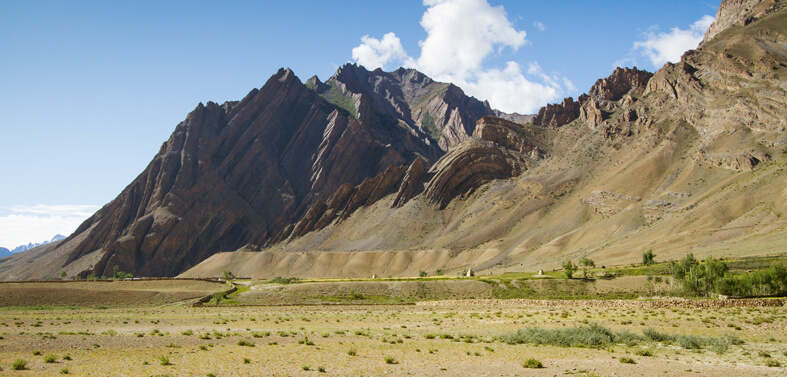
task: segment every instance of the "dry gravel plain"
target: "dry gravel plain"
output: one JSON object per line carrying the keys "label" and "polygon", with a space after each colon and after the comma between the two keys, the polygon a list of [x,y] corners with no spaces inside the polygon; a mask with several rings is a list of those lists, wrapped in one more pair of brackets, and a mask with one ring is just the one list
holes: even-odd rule
{"label": "dry gravel plain", "polygon": [[[224,307],[189,307],[180,304],[135,305],[119,300],[123,304],[73,307],[0,307],[0,376],[44,376],[65,375],[86,376],[400,376],[562,376],[783,376],[787,362],[787,308],[783,306],[760,307],[706,308],[677,307],[655,308],[607,304],[589,307],[581,301],[503,301],[487,300],[451,301],[395,305],[321,305]],[[665,333],[719,338],[733,335],[744,342],[718,354],[708,347],[698,350],[685,349],[675,344],[644,342],[632,346],[621,344],[592,348],[507,344],[498,339],[501,335],[531,326],[550,329],[584,326],[595,323],[614,331],[626,330],[639,335],[649,328]],[[541,361],[543,368],[524,368],[522,363],[531,358]],[[20,359],[26,361],[25,370],[13,370],[13,363]],[[221,290],[226,286],[216,285],[209,289]]]}

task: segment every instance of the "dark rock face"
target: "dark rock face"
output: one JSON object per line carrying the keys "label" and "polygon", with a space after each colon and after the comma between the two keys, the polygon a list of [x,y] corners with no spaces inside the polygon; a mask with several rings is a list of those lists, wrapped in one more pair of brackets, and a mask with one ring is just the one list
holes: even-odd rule
{"label": "dark rock face", "polygon": [[[324,84],[319,84],[319,80],[309,82],[310,87],[318,88],[320,94],[328,93],[335,97],[339,92],[349,101],[353,102],[360,120],[365,123],[381,117],[392,120],[410,129],[411,134],[429,145],[435,144],[442,152],[472,136],[476,121],[485,115],[500,114],[506,116],[510,116],[490,108],[489,104],[468,96],[459,88],[452,84],[436,82],[416,70],[401,68],[392,72],[383,72],[380,68],[370,72],[359,66],[349,64],[342,67]],[[524,117],[517,114],[511,117]]]}
{"label": "dark rock face", "polygon": [[422,179],[426,173],[423,160],[421,158],[417,158],[409,167],[405,174],[394,201],[393,206],[394,208],[403,206],[409,200],[420,193],[423,189]]}
{"label": "dark rock face", "polygon": [[[425,170],[444,153],[443,149],[467,138],[475,128],[475,121],[492,111],[486,104],[467,96],[456,86],[435,82],[418,71],[402,69],[388,73],[378,70],[370,72],[359,66],[345,65],[323,84],[315,75],[304,84],[288,69],[281,69],[260,89],[251,91],[243,100],[220,105],[213,103],[201,104],[181,123],[150,164],[119,196],[83,223],[68,241],[84,233],[80,242],[64,242],[70,249],[66,264],[98,250],[103,255],[90,272],[100,276],[110,274],[114,266],[139,276],[172,276],[196,264],[218,251],[235,250],[247,244],[265,246],[305,234],[348,216],[361,207],[401,190],[404,202],[417,193]],[[432,119],[431,125],[440,131],[437,138],[424,128],[424,119]]]}
{"label": "dark rock face", "polygon": [[[259,90],[253,90],[241,102],[200,105],[181,123],[144,172],[115,199],[82,224],[72,237],[87,231],[90,235],[69,254],[68,263],[96,250],[103,250],[104,256],[91,271],[97,275],[108,274],[116,264],[122,270],[144,276],[164,276],[176,274],[221,250],[234,250],[246,244],[265,245],[275,236],[289,228],[299,234],[313,228],[326,210],[346,192],[346,185],[354,186],[396,167],[409,165],[419,155],[433,161],[439,157],[439,150],[420,141],[402,127],[390,127],[397,122],[374,112],[364,122],[338,109],[304,86],[291,71],[282,69]],[[393,189],[373,186],[364,199],[375,199]],[[364,198],[356,194],[349,206],[358,206]],[[402,171],[388,179],[400,179],[406,168],[394,168]]]}

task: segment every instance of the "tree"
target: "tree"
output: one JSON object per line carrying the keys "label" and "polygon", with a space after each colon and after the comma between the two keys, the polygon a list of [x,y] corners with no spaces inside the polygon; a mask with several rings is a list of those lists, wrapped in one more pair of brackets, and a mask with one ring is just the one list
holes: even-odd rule
{"label": "tree", "polygon": [[577,271],[577,265],[575,265],[572,261],[568,260],[567,260],[562,263],[563,270],[564,269],[565,270],[565,274],[567,278],[571,279],[573,278],[573,274]]}
{"label": "tree", "polygon": [[425,277],[427,276],[427,272],[423,270],[420,270],[419,273],[419,277]]}
{"label": "tree", "polygon": [[651,248],[643,254],[642,264],[646,266],[648,266],[656,263],[654,259],[655,259],[655,255],[652,250]]}
{"label": "tree", "polygon": [[586,278],[588,277],[588,271],[587,273],[588,268],[594,268],[595,266],[595,262],[587,257],[583,257],[580,261],[579,264],[583,269],[583,277]]}
{"label": "tree", "polygon": [[65,279],[67,275],[65,271],[61,271],[60,277],[62,278],[60,279]]}
{"label": "tree", "polygon": [[223,270],[222,272],[222,276],[224,280],[230,280],[235,279],[235,277],[233,273],[231,271],[227,270]]}
{"label": "tree", "polygon": [[113,266],[113,278],[116,279],[120,279],[133,278],[133,274],[126,273],[120,270],[118,265]]}

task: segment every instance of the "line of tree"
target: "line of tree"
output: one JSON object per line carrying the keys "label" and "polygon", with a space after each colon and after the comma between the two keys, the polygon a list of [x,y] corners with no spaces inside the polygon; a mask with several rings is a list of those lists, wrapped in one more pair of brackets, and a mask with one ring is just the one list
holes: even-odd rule
{"label": "line of tree", "polygon": [[724,261],[710,257],[701,262],[696,259],[692,253],[688,253],[681,261],[669,261],[669,267],[673,278],[680,284],[684,294],[696,296],[708,296],[714,294],[743,297],[752,296],[787,295],[787,268],[782,264],[772,265],[768,268],[740,275],[729,275],[729,267]]}

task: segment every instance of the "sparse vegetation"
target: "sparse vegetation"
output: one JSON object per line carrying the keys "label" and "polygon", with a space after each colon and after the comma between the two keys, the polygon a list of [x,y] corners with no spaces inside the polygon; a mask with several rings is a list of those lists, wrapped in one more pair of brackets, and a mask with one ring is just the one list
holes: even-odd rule
{"label": "sparse vegetation", "polygon": [[572,261],[568,260],[567,260],[562,263],[562,267],[564,271],[566,278],[571,279],[573,278],[573,274],[577,271],[577,267]]}
{"label": "sparse vegetation", "polygon": [[524,363],[523,361],[522,366],[525,368],[537,369],[538,368],[543,368],[543,363],[540,361],[534,358],[528,358]]}
{"label": "sparse vegetation", "polygon": [[650,249],[644,253],[642,259],[642,264],[645,266],[649,266],[655,264],[655,255],[652,250],[653,249]]}
{"label": "sparse vegetation", "polygon": [[16,359],[12,364],[12,369],[15,370],[22,370],[26,369],[27,363],[24,359]]}

